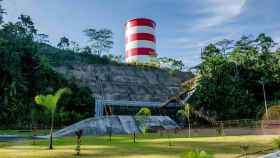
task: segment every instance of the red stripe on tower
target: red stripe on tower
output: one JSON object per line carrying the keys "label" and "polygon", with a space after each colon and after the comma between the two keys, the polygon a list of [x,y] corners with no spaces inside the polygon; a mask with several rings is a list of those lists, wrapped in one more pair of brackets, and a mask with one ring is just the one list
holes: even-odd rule
{"label": "red stripe on tower", "polygon": [[155,28],[156,26],[155,22],[153,20],[145,18],[136,18],[138,19],[133,19],[128,21],[126,24],[126,26],[127,28],[137,26],[147,26]]}
{"label": "red stripe on tower", "polygon": [[136,18],[138,19],[133,19],[128,21],[125,26],[126,27],[126,31],[125,44],[126,42],[125,50],[126,50],[125,54],[126,62],[148,62],[157,55],[156,52],[155,48],[156,40],[154,33],[155,28],[156,24],[153,20],[145,18]]}
{"label": "red stripe on tower", "polygon": [[126,43],[138,40],[146,40],[151,41],[155,43],[156,41],[155,37],[153,36],[155,35],[144,33],[135,33],[127,37],[126,38]]}
{"label": "red stripe on tower", "polygon": [[130,48],[127,52],[126,50],[126,57],[136,56],[138,55],[142,55],[155,56],[156,54],[154,49],[148,48],[135,48],[131,49]]}

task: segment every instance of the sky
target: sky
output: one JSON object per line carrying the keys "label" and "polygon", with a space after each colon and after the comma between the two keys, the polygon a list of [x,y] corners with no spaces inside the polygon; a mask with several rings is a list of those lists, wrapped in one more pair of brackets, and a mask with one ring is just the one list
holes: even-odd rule
{"label": "sky", "polygon": [[157,24],[156,32],[157,44],[157,52],[160,57],[169,57],[181,60],[189,67],[199,64],[201,49],[210,43],[214,43],[221,40],[226,39],[238,40],[243,35],[256,35],[263,32],[271,36],[276,42],[280,42],[280,13],[279,8],[280,4],[280,0],[4,0],[2,4],[7,13],[4,17],[4,21],[16,21],[18,16],[22,14],[30,15],[40,33],[48,34],[52,45],[56,45],[60,37],[65,36],[71,40],[78,42],[81,46],[85,46],[89,44],[87,39],[82,31],[88,28],[93,28],[98,29],[107,28],[112,30],[114,34],[114,46],[111,52],[116,55],[124,55],[124,25],[127,20],[134,18],[144,17],[153,19]]}

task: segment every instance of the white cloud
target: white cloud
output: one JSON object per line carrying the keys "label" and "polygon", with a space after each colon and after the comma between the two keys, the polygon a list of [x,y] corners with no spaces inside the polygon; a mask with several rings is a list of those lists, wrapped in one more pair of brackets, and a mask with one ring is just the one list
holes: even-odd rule
{"label": "white cloud", "polygon": [[201,9],[196,13],[201,14],[206,15],[206,16],[198,20],[198,22],[194,25],[194,29],[202,29],[210,27],[219,25],[241,14],[246,1],[247,0],[205,0],[202,7],[204,8],[202,9]]}
{"label": "white cloud", "polygon": [[[168,47],[177,47],[182,49],[186,49],[186,52],[189,52],[188,55],[183,55],[183,61],[188,65],[192,66],[197,64],[200,60],[200,56],[201,48],[205,47],[210,43],[214,43],[221,40],[226,38],[230,39],[234,39],[236,35],[240,34],[240,29],[232,27],[224,26],[225,23],[240,15],[242,12],[246,2],[246,0],[202,0],[194,11],[200,17],[196,17],[189,25],[193,27],[188,27],[178,31],[183,34],[188,34],[184,37],[173,39],[172,44]],[[202,33],[203,31],[203,36],[196,36],[196,34]],[[214,27],[218,25],[220,27]],[[208,34],[212,32],[212,35]]]}

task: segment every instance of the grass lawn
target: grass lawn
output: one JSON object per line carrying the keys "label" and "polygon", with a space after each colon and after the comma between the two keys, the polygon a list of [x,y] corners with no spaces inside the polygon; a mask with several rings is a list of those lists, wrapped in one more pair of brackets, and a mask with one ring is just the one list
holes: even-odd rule
{"label": "grass lawn", "polygon": [[[27,136],[32,136],[32,134],[31,130],[0,130],[0,135],[12,135]],[[49,129],[44,129],[46,130],[36,130],[36,134],[39,135],[45,135],[49,134],[50,129],[49,131]]]}
{"label": "grass lawn", "polygon": [[[202,137],[186,138],[182,136],[173,135],[168,139],[166,135],[160,136],[157,134],[148,134],[146,135],[138,135],[136,141],[138,143],[134,144],[131,136],[113,136],[111,145],[108,141],[108,137],[100,137],[86,136],[82,138],[81,155],[78,157],[101,158],[174,158],[179,158],[181,153],[187,149],[198,148],[214,153],[216,158],[232,158],[237,155],[241,154],[240,144],[249,144],[249,152],[268,148],[272,147],[272,140],[278,136],[235,136],[213,137]],[[2,142],[0,142],[0,158],[12,158],[16,157],[25,158],[76,158],[75,153],[75,137],[67,137],[54,140],[54,150],[47,150],[48,142],[47,140],[37,140],[36,145],[32,145],[32,141]],[[171,142],[171,146],[169,146],[169,139]]]}

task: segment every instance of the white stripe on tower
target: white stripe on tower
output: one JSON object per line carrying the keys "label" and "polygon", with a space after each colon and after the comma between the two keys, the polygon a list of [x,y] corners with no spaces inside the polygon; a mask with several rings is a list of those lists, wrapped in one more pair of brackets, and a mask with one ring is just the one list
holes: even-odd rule
{"label": "white stripe on tower", "polygon": [[141,33],[154,34],[154,29],[152,27],[146,26],[135,26],[133,27],[127,28],[126,31],[126,37],[132,35],[130,34]]}
{"label": "white stripe on tower", "polygon": [[125,47],[126,51],[127,51],[134,48],[139,48],[140,45],[142,49],[143,48],[150,48],[155,50],[155,43],[151,41],[145,40],[135,40],[137,41],[132,41],[127,43],[126,45],[126,49]]}

